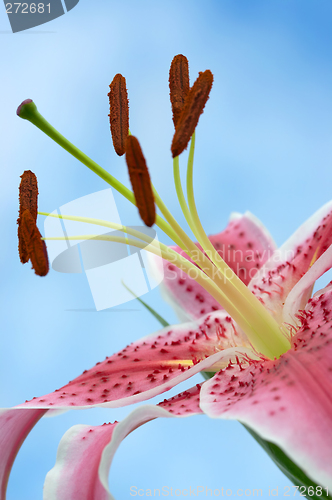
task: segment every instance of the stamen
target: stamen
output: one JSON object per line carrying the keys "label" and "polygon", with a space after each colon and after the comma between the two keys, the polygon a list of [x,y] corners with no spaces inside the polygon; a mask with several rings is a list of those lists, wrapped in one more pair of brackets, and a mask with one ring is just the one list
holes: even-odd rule
{"label": "stamen", "polygon": [[27,208],[29,210],[32,217],[36,221],[37,217],[37,213],[38,205],[37,201],[38,193],[38,187],[36,175],[32,171],[28,170],[22,174],[21,179],[22,179],[19,188],[20,217]]}
{"label": "stamen", "polygon": [[19,250],[20,259],[23,264],[31,260],[32,266],[38,276],[45,276],[48,272],[49,268],[47,252],[45,242],[41,240],[41,235],[36,225],[38,204],[38,190],[37,179],[34,173],[29,170],[24,172],[21,177],[21,182],[19,188],[19,209],[18,228]]}
{"label": "stamen", "polygon": [[239,315],[240,313],[234,306],[233,304],[229,303],[227,298],[211,279],[200,269],[177,252],[163,244],[159,242],[158,245],[153,242],[147,247],[145,243],[141,241],[117,236],[99,235],[76,235],[78,236],[55,237],[46,237],[42,240],[82,240],[93,239],[105,241],[112,241],[137,247],[163,258],[185,272],[190,276],[207,291],[210,295],[214,297],[217,302],[224,305],[233,313]]}
{"label": "stamen", "polygon": [[25,244],[24,239],[22,234],[21,221],[22,220],[18,219],[18,248],[20,260],[23,265],[29,261],[29,257],[27,249]]}
{"label": "stamen", "polygon": [[[138,239],[136,240],[130,240],[127,238],[116,237],[118,242],[132,245],[146,250],[159,256],[173,264],[183,271],[190,275],[218,301],[221,305],[230,306],[227,301],[227,297],[225,297],[215,283],[198,267],[194,265],[181,255],[166,245],[156,241],[147,235],[135,229],[112,222],[99,219],[85,217],[61,215],[53,213],[41,212],[37,212],[41,215],[80,222],[84,222],[89,224],[98,225],[121,231]],[[102,235],[85,235],[77,237],[48,237],[43,239],[52,240],[63,240],[70,239],[83,240],[91,238],[111,241],[115,241],[114,236]],[[144,245],[142,241],[148,243],[148,246]],[[209,262],[208,259],[204,258]]]}
{"label": "stamen", "polygon": [[121,157],[125,152],[126,144],[129,128],[129,112],[128,99],[125,79],[121,74],[117,74],[110,85],[110,92],[108,93],[110,106],[110,126],[114,148],[117,154]]}
{"label": "stamen", "polygon": [[173,158],[181,154],[186,147],[198,123],[199,118],[203,111],[213,84],[213,76],[210,70],[206,70],[205,72],[200,72],[199,76],[190,90],[185,101],[184,105],[173,139],[171,149]]}
{"label": "stamen", "polygon": [[32,217],[36,222],[37,216],[37,202],[38,192],[37,179],[34,173],[29,170],[24,172],[21,177],[21,182],[19,188],[19,217],[17,221],[18,225],[19,256],[22,263],[25,264],[29,259],[28,251],[27,250],[22,233],[21,223],[21,219],[22,215],[25,210],[29,210]]}
{"label": "stamen", "polygon": [[25,245],[34,270],[36,275],[42,276],[46,276],[49,270],[49,265],[46,247],[45,243],[42,239],[41,235],[31,214],[27,208],[23,213],[21,219],[21,234],[24,240]]}
{"label": "stamen", "polygon": [[150,177],[144,156],[141,149],[139,142],[135,136],[131,135],[127,137],[126,157],[126,161],[128,168],[129,175],[135,197],[137,207],[141,218],[148,227],[151,227],[155,222],[156,217],[155,206]]}
{"label": "stamen", "polygon": [[[290,348],[290,344],[280,331],[278,324],[259,301],[243,283],[241,282],[245,290],[241,293],[233,283],[233,279],[229,279],[227,272],[223,274],[186,234],[174,218],[165,205],[154,188],[154,194],[157,206],[161,211],[167,221],[182,240],[182,248],[186,247],[186,252],[200,268],[214,283],[218,287],[220,292],[218,301],[246,334],[253,345],[257,350],[271,359],[278,357]],[[237,276],[230,270],[231,275],[236,280]],[[271,333],[267,336],[266,331]],[[223,261],[224,266],[228,267]]]}
{"label": "stamen", "polygon": [[[154,195],[157,204],[168,223],[157,217],[157,223],[175,242],[181,246],[198,265],[200,269],[190,262],[172,250],[162,245],[162,257],[168,260],[172,257],[172,262],[189,275],[191,270],[195,270],[196,281],[204,287],[227,311],[244,331],[255,348],[266,356],[272,359],[279,356],[290,348],[289,342],[282,336],[275,321],[241,281],[241,285],[247,290],[242,290],[236,278],[229,279],[226,275],[227,265],[223,262],[219,270],[197,247],[182,229],[168,210],[155,190]],[[187,145],[203,110],[211,89],[213,80],[212,73],[208,70],[201,74],[188,94],[176,130],[173,140],[172,149],[173,156],[178,156]],[[107,172],[80,151],[62,136],[39,114],[35,105],[31,101],[27,101],[19,107],[18,113],[21,117],[29,120],[119,191],[135,205],[135,198],[132,192],[126,188]],[[130,174],[138,184],[138,189],[134,188],[138,207],[142,202],[143,216],[149,223],[152,217],[151,193],[146,193],[140,175],[146,170],[146,164],[137,139],[131,136],[127,140],[127,145],[129,162],[133,167]],[[132,245],[142,248],[143,242],[133,241]],[[156,254],[156,249],[151,245],[150,251]],[[129,238],[122,238],[123,242],[128,243]],[[148,189],[152,191],[149,178]],[[195,228],[198,229],[198,223],[194,221]]]}
{"label": "stamen", "polygon": [[[130,240],[126,238],[117,237],[105,235],[87,235],[72,237],[48,237],[42,239],[53,240],[64,240],[69,239],[76,240],[97,239],[111,241],[128,244],[141,248],[154,254],[160,256],[191,276],[219,302],[219,303],[230,310],[231,306],[227,299],[214,282],[201,270],[199,266],[195,266],[184,257],[166,245],[160,242],[157,243],[153,238],[135,229],[112,222],[103,220],[86,217],[61,215],[53,213],[42,212],[38,212],[38,214],[51,217],[80,222],[107,227],[126,233],[138,239],[136,240]],[[144,245],[140,240],[147,242],[148,246]],[[203,254],[201,255],[209,262]]]}
{"label": "stamen", "polygon": [[189,226],[198,241],[198,235],[196,231],[196,228],[193,222],[192,217],[185,198],[182,187],[180,173],[179,162],[179,158],[178,156],[173,159],[173,172],[174,182],[179,203],[186,220]]}
{"label": "stamen", "polygon": [[74,216],[60,215],[55,213],[39,212],[37,213],[45,216],[80,222],[82,222],[90,224],[97,225],[104,227],[108,227],[126,233],[144,241],[149,244],[152,244],[158,246],[153,237],[147,235],[135,229],[115,223],[101,219],[90,218],[88,217]]}
{"label": "stamen", "polygon": [[[193,171],[195,140],[195,132],[192,137],[188,159],[187,178],[187,193],[189,209],[198,239],[204,251],[215,265],[218,272],[215,280],[221,289],[227,296],[231,302],[238,304],[239,308],[246,318],[251,327],[251,332],[244,330],[255,347],[261,352],[270,357],[274,353],[272,357],[281,355],[290,348],[289,342],[285,337],[273,317],[221,257],[213,246],[205,232],[198,215],[194,196],[193,183]],[[221,281],[219,278],[220,274],[222,277]],[[237,320],[233,315],[233,319]]]}
{"label": "stamen", "polygon": [[173,58],[170,69],[169,76],[170,99],[171,101],[174,127],[176,128],[179,121],[180,116],[183,109],[184,103],[189,91],[189,70],[188,61],[186,57],[180,54]]}

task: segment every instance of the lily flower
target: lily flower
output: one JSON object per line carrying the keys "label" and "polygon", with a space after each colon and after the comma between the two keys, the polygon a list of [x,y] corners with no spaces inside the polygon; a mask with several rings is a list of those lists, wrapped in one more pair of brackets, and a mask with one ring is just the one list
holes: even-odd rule
{"label": "lily flower", "polygon": [[[233,215],[227,228],[216,236],[206,237],[197,213],[193,192],[194,131],[212,86],[212,74],[208,71],[200,74],[194,85],[182,92],[175,87],[188,79],[178,78],[187,68],[184,56],[177,56],[172,63],[170,78],[172,106],[176,110],[175,133],[172,145],[175,186],[181,207],[198,242],[194,243],[181,228],[164,204],[146,174],[146,163],[134,160],[143,154],[137,140],[121,141],[125,149],[130,148],[130,174],[135,195],[81,152],[46,122],[30,99],[19,106],[18,115],[29,120],[134,203],[137,197],[140,212],[153,214],[151,192],[163,218],[156,214],[155,223],[179,245],[171,248],[160,245],[161,258],[153,256],[153,264],[158,271],[161,263],[165,272],[164,291],[187,322],[170,326],[131,344],[88,370],[61,388],[1,413],[0,444],[6,451],[0,462],[0,485],[3,499],[11,465],[23,440],[45,411],[94,407],[114,408],[141,402],[163,393],[201,371],[209,380],[155,406],[140,406],[122,422],[96,427],[76,426],[67,432],[60,443],[55,467],[47,474],[44,491],[45,500],[112,499],[107,483],[107,473],[116,450],[123,438],[140,425],[156,417],[185,416],[202,413],[212,418],[235,419],[244,424],[294,483],[306,487],[304,494],[312,498],[327,498],[332,482],[332,282],[312,296],[314,282],[332,267],[332,202],[327,203],[302,225],[282,247],[277,249],[270,235],[260,222],[249,213]],[[187,172],[187,205],[180,181],[178,156],[191,139]],[[120,137],[130,132],[126,129],[116,133]],[[158,250],[151,244],[152,255]],[[122,230],[131,236],[129,227]],[[119,95],[119,102],[128,101]],[[147,188],[150,196],[143,198]],[[118,101],[113,93],[111,102]]]}

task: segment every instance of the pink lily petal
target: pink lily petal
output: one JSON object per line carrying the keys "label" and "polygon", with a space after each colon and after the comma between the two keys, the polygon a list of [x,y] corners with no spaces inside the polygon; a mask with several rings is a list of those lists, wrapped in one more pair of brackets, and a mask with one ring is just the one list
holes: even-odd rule
{"label": "pink lily petal", "polygon": [[[118,424],[116,423],[99,426],[77,425],[72,427],[65,433],[60,442],[57,454],[56,463],[53,469],[48,472],[44,483],[43,498],[49,500],[61,499],[72,500],[109,500],[113,498],[108,489],[105,489],[98,474],[98,470],[103,450],[111,440],[115,428]],[[103,482],[108,479],[103,477]]]}
{"label": "pink lily petal", "polygon": [[196,386],[181,393],[169,399],[166,399],[162,402],[158,404],[158,407],[164,408],[169,412],[174,414],[174,416],[184,416],[203,413],[200,407],[200,391],[203,384],[197,384]]}
{"label": "pink lily petal", "polygon": [[283,320],[287,323],[296,324],[296,316],[298,311],[304,309],[311,295],[313,286],[316,280],[332,267],[332,244],[319,258],[298,282],[288,295],[283,308]]}
{"label": "pink lily petal", "polygon": [[4,500],[6,496],[6,490],[9,476],[13,463],[20,448],[23,442],[33,427],[45,413],[47,410],[37,409],[39,410],[9,409],[0,410],[0,448],[1,452],[0,467],[0,499]]}
{"label": "pink lily petal", "polygon": [[[284,304],[287,297],[291,290],[310,268],[324,253],[332,243],[332,201],[325,205],[303,224],[283,246],[278,249],[255,276],[249,284],[249,288],[270,311],[280,323],[283,321],[282,313]],[[311,290],[307,294],[302,300],[309,299]]]}
{"label": "pink lily petal", "polygon": [[247,351],[251,352],[250,347],[235,328],[235,324],[223,310],[202,318],[197,322],[167,327],[134,343],[95,366],[56,391],[43,397],[33,399],[20,406],[34,408],[81,408],[95,406],[118,407],[139,402],[150,398],[168,390],[177,384],[189,378],[195,374],[212,366],[228,356],[234,356],[234,349]]}
{"label": "pink lily petal", "polygon": [[[226,229],[222,233],[208,237],[220,255],[245,284],[249,283],[252,278],[273,253],[276,247],[271,237],[260,221],[248,211],[244,215],[238,214],[233,214]],[[221,305],[198,284],[185,273],[169,262],[163,261],[164,279],[161,286],[166,299],[179,315],[180,319],[196,319],[209,312],[221,309]],[[172,247],[179,253],[187,258],[189,257],[178,247]]]}
{"label": "pink lily petal", "polygon": [[241,366],[234,365],[222,370],[210,380],[203,385],[201,393],[201,408],[209,416],[215,418],[236,419],[246,424],[265,439],[276,444],[310,477],[319,485],[332,488],[331,466],[332,462],[332,382],[331,374],[332,366],[332,292],[331,287],[327,292],[313,298],[302,313],[302,325],[292,340],[292,349],[275,361],[251,362]]}
{"label": "pink lily petal", "polygon": [[120,423],[106,424],[99,426],[76,425],[67,431],[61,440],[57,454],[56,464],[47,475],[44,486],[44,500],[110,500],[114,498],[111,494],[108,487],[108,480],[109,470],[115,453],[124,438],[135,429],[147,422],[158,417],[172,417],[177,416],[182,417],[202,413],[198,405],[199,399],[200,385],[199,385],[179,395],[156,406],[148,405],[139,407]]}
{"label": "pink lily petal", "polygon": [[233,213],[230,218],[227,228],[222,232],[209,238],[219,254],[241,280],[247,285],[266,261],[267,261],[277,248],[275,243],[268,231],[259,219],[248,211],[245,214]]}

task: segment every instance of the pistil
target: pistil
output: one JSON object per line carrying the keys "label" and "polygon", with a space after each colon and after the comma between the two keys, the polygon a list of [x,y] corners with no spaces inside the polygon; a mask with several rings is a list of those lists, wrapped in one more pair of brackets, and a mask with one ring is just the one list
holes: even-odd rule
{"label": "pistil", "polygon": [[[17,110],[17,115],[21,118],[25,119],[29,121],[47,135],[64,149],[86,166],[111,186],[115,189],[136,207],[136,201],[133,192],[125,186],[113,176],[81,151],[68,140],[60,133],[39,113],[36,105],[30,98],[21,103]],[[156,224],[174,241],[178,241],[177,235],[172,230],[169,226],[161,217],[157,215]]]}

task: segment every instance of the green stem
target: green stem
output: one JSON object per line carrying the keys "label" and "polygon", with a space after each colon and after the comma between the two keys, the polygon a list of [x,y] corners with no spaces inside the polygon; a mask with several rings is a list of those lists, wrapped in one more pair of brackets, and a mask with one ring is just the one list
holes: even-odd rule
{"label": "green stem", "polygon": [[[261,445],[264,450],[286,476],[289,479],[298,487],[301,487],[302,492],[300,496],[313,500],[332,499],[332,498],[328,493],[328,489],[318,485],[304,473],[302,469],[294,462],[275,444],[262,438],[248,426],[242,423],[245,428],[257,442]],[[293,495],[295,497],[295,490]]]}

